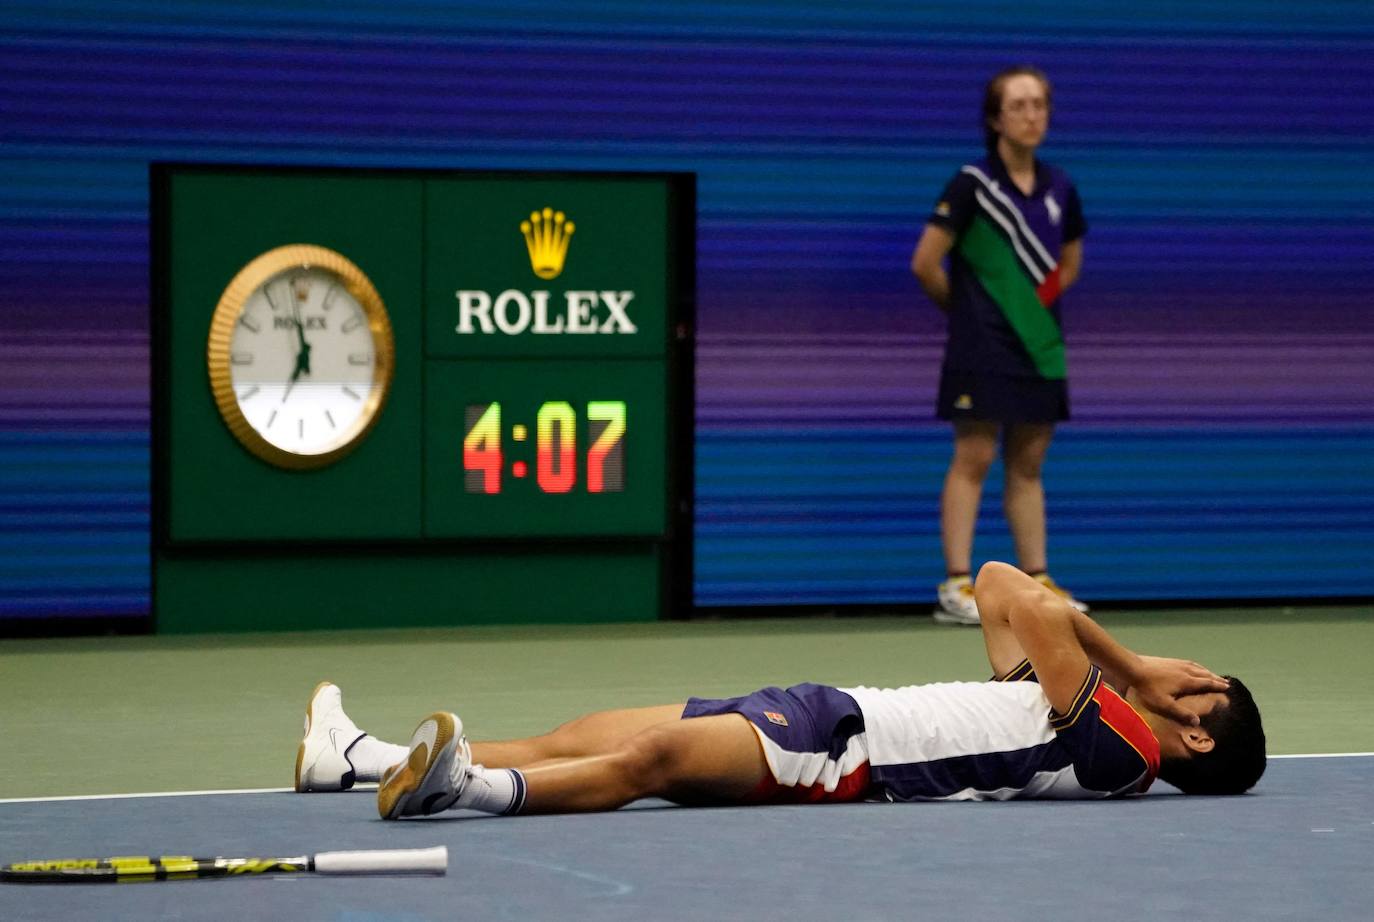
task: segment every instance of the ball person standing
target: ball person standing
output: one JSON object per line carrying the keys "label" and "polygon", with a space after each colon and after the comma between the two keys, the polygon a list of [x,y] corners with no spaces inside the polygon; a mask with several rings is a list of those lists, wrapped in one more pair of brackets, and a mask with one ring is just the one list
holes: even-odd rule
{"label": "ball person standing", "polygon": [[977,625],[979,617],[972,589],[972,547],[983,482],[1001,444],[1005,472],[1004,507],[1019,566],[1083,611],[1088,609],[1055,583],[1048,574],[1042,466],[1057,422],[1069,418],[1065,358],[1060,316],[1060,295],[1079,278],[1086,227],[1078,195],[1067,174],[1034,156],[1048,130],[1052,89],[1044,72],[1024,65],[998,72],[986,86],[982,111],[987,157],[962,167],[942,193],[912,256],[912,269],[925,292],[948,316],[948,333],[936,415],[954,423],[954,453],[941,493],[941,530],[947,577],[938,587],[937,621]]}

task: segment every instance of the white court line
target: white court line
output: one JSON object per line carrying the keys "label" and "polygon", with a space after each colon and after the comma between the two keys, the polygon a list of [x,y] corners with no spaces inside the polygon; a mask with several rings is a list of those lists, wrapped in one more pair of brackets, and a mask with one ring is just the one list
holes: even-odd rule
{"label": "white court line", "polygon": [[[236,789],[129,793],[17,798],[0,798],[0,805],[8,804],[104,800],[143,798],[204,796],[221,795],[293,793],[295,788]],[[1367,757],[1374,757],[1374,752],[1350,752],[1346,753],[1312,753],[1269,755],[1268,759],[1321,759]],[[352,791],[371,791],[377,788],[377,783],[360,783],[353,786]]]}

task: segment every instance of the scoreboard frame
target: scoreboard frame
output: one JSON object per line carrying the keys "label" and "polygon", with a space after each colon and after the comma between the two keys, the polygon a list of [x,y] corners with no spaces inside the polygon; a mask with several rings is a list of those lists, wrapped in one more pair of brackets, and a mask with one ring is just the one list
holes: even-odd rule
{"label": "scoreboard frame", "polygon": [[[696,174],[568,171],[391,169],[158,162],[150,166],[151,240],[152,451],[153,627],[166,632],[642,620],[692,614]],[[661,353],[653,348],[574,357],[498,356],[461,358],[479,372],[506,371],[515,363],[537,378],[543,369],[583,362],[613,368],[636,364],[661,386],[661,467],[648,471],[661,479],[661,510],[636,509],[619,524],[597,529],[585,495],[563,506],[588,524],[584,528],[453,529],[427,534],[424,479],[433,480],[431,449],[426,447],[428,386],[455,362],[426,340],[433,305],[427,296],[434,272],[424,247],[432,232],[422,190],[418,255],[385,226],[352,227],[342,218],[351,186],[373,184],[383,191],[363,194],[359,222],[367,225],[367,207],[385,210],[412,184],[454,183],[482,188],[592,189],[606,200],[606,185],[663,192]],[[392,241],[397,259],[358,262],[375,280],[396,325],[397,394],[418,386],[420,406],[404,411],[388,405],[369,443],[420,427],[418,458],[366,443],[320,473],[317,481],[371,513],[340,511],[332,525],[312,533],[269,521],[275,509],[315,472],[275,469],[260,459],[222,454],[213,398],[204,379],[203,356],[188,358],[195,324],[208,328],[214,303],[204,303],[211,281],[182,284],[187,273],[203,271],[228,283],[224,267],[241,265],[252,251],[288,242],[323,243],[351,256],[349,241]],[[274,183],[266,199],[243,195],[243,211],[297,185],[304,190],[301,201],[261,215],[261,241],[232,194],[219,196],[223,214],[186,214],[197,199],[184,189],[223,180],[234,190]],[[418,488],[421,529],[393,523],[367,533],[349,521],[382,521],[412,500],[377,497],[394,469],[408,496]],[[627,483],[635,486],[634,460],[652,469],[660,460],[633,454],[646,411],[631,411],[624,462]],[[231,458],[220,467],[244,472],[219,497],[206,460]],[[591,228],[583,226],[572,239],[568,264],[589,252]],[[322,232],[306,242],[297,216],[318,213]],[[539,581],[559,603],[522,594],[527,580]],[[261,495],[264,517],[234,510]],[[396,296],[398,280],[420,294],[418,304]],[[318,498],[308,499],[328,521],[337,505]],[[215,228],[234,241],[220,259]],[[387,414],[397,418],[387,437]]]}

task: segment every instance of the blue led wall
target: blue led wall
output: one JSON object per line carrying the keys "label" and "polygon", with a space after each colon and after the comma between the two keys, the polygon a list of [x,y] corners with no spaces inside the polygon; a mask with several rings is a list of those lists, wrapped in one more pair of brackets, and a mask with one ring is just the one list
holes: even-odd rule
{"label": "blue led wall", "polygon": [[[9,2],[0,17],[0,618],[146,614],[149,604],[148,162],[158,160],[391,167],[691,170],[699,175],[696,599],[699,605],[926,603],[941,575],[936,509],[949,435],[931,416],[943,326],[906,269],[911,249],[940,186],[981,145],[977,114],[983,80],[1005,63],[1036,62],[1056,81],[1056,109],[1045,154],[1077,178],[1090,223],[1084,279],[1065,301],[1074,420],[1061,429],[1047,466],[1052,566],[1060,580],[1090,600],[1374,595],[1374,109],[1363,98],[1374,81],[1374,7],[1363,0],[1013,4],[981,0],[952,3],[435,3],[346,0],[328,6],[260,2]],[[985,499],[975,559],[1009,556],[995,470]]]}

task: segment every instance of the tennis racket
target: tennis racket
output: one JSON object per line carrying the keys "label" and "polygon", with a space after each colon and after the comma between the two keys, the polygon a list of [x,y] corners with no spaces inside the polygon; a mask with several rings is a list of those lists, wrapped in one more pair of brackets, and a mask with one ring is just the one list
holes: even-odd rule
{"label": "tennis racket", "polygon": [[198,858],[179,856],[134,856],[81,859],[48,859],[24,861],[0,866],[0,883],[124,883],[280,874],[314,873],[332,875],[411,874],[444,875],[447,868],[447,850],[444,845],[431,848],[324,852],[288,858],[258,857],[232,857]]}

